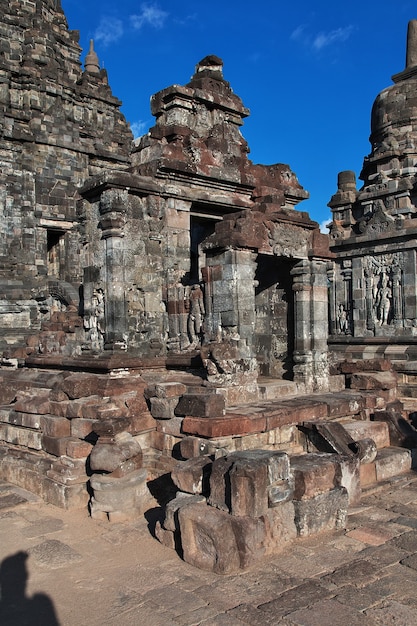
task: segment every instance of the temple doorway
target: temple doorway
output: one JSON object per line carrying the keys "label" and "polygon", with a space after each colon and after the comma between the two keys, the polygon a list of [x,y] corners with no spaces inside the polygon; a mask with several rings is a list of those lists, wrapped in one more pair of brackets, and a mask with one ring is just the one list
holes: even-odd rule
{"label": "temple doorway", "polygon": [[259,364],[259,372],[261,376],[293,380],[294,324],[294,302],[292,286],[292,279],[290,272],[295,263],[289,259],[281,257],[259,254],[257,260],[257,268],[255,276],[255,312],[254,350]]}

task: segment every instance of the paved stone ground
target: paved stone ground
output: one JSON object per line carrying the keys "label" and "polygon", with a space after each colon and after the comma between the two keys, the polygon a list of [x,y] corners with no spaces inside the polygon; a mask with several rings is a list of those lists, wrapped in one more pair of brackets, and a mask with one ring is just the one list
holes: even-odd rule
{"label": "paved stone ground", "polygon": [[381,491],[364,496],[361,506],[351,511],[345,532],[299,541],[286,551],[239,575],[222,577],[198,570],[182,562],[176,554],[158,543],[150,534],[147,521],[143,517],[130,525],[115,525],[91,520],[84,512],[68,512],[44,504],[23,490],[0,482],[0,625],[5,626],[77,626],[81,625],[162,626],[257,626],[280,625],[326,626],[387,625],[416,626],[417,619],[417,475],[411,474],[390,482]]}

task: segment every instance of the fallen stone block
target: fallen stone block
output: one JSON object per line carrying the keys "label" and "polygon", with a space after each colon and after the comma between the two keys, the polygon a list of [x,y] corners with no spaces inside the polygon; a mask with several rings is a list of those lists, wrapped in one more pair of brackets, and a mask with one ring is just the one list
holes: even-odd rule
{"label": "fallen stone block", "polygon": [[337,458],[335,454],[316,454],[315,453],[291,457],[290,462],[291,468],[294,474],[294,500],[300,500],[309,499],[333,489],[336,485]]}
{"label": "fallen stone block", "polygon": [[198,568],[220,574],[228,574],[235,573],[262,557],[265,553],[265,522],[259,519],[243,518],[234,517],[213,507],[196,504],[180,509],[178,515],[184,561]]}
{"label": "fallen stone block", "polygon": [[282,503],[278,506],[269,509],[262,517],[265,524],[265,540],[264,544],[265,550],[265,554],[276,554],[280,552],[289,544],[297,538],[297,530],[295,522],[294,502],[291,500]]}
{"label": "fallen stone block", "polygon": [[308,536],[331,530],[342,530],[345,526],[348,507],[348,494],[345,488],[341,487],[337,487],[332,490],[304,500],[294,500],[295,520],[298,536]]}
{"label": "fallen stone block", "polygon": [[165,508],[165,516],[163,524],[163,528],[172,532],[179,531],[178,512],[179,510],[188,506],[197,504],[206,506],[207,503],[206,498],[201,495],[193,495],[188,493],[178,492],[174,498],[168,502]]}
{"label": "fallen stone block", "polygon": [[171,472],[171,477],[175,485],[182,491],[192,494],[201,494],[208,495],[209,489],[209,480],[213,461],[210,457],[196,457],[186,461],[178,462]]}
{"label": "fallen stone block", "polygon": [[412,462],[411,451],[403,448],[388,447],[378,451],[378,452],[375,462],[376,478],[378,482],[401,474],[411,470]]}
{"label": "fallen stone block", "polygon": [[214,461],[210,478],[210,494],[209,501],[210,505],[229,512],[234,516],[258,517],[266,512],[268,508],[288,499],[292,496],[293,489],[288,456],[282,452],[263,450],[248,450],[235,452]]}

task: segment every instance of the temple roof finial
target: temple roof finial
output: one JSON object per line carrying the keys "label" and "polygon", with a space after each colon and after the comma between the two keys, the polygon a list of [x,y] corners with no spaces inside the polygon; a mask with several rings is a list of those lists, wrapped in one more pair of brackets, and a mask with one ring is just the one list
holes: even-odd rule
{"label": "temple roof finial", "polygon": [[408,23],[407,41],[406,62],[406,68],[409,68],[417,66],[417,20],[415,19]]}
{"label": "temple roof finial", "polygon": [[96,74],[100,74],[100,69],[99,60],[97,55],[94,49],[94,42],[92,38],[90,41],[90,46],[89,51],[85,59],[85,71],[91,73]]}

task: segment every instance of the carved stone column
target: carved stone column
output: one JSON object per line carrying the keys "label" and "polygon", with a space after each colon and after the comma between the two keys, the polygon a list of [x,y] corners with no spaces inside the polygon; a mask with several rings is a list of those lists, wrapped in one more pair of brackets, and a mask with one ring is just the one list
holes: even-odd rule
{"label": "carved stone column", "polygon": [[294,279],[293,288],[295,299],[295,323],[294,380],[304,384],[306,391],[327,390],[329,386],[328,355],[327,341],[328,333],[328,301],[327,264],[323,261],[314,261],[302,260],[294,267],[291,273]]}
{"label": "carved stone column", "polygon": [[125,296],[123,231],[128,197],[128,191],[111,189],[103,192],[100,201],[100,226],[105,245],[105,349],[126,349],[127,331],[127,314]]}

